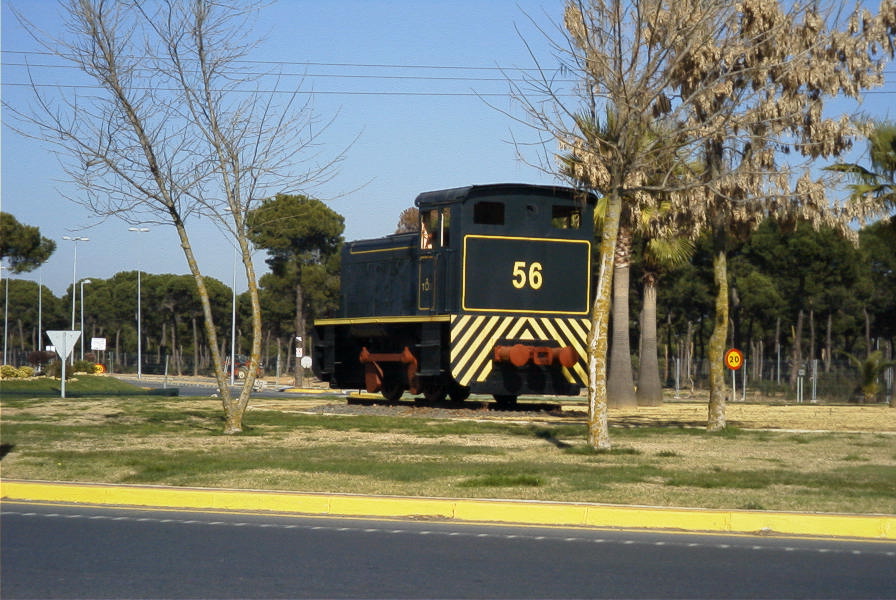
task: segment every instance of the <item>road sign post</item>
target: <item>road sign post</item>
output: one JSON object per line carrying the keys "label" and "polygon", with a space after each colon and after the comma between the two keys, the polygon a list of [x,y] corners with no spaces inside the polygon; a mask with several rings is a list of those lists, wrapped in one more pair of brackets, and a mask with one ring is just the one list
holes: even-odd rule
{"label": "road sign post", "polygon": [[81,334],[81,331],[71,330],[59,330],[49,331],[48,329],[47,334],[61,359],[61,397],[65,399],[66,364],[66,360],[74,348]]}
{"label": "road sign post", "polygon": [[744,362],[743,353],[734,347],[725,352],[724,359],[725,365],[731,370],[732,378],[732,400],[736,400],[736,371],[741,369]]}

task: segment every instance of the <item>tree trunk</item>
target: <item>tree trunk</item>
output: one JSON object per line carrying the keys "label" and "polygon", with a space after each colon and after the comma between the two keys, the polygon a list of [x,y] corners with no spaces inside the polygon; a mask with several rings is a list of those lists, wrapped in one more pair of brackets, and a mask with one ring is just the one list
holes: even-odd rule
{"label": "tree trunk", "polygon": [[824,366],[825,373],[830,373],[832,358],[832,312],[829,311],[827,316],[826,331]]}
{"label": "tree trunk", "polygon": [[716,230],[714,237],[713,269],[716,292],[714,323],[713,333],[710,337],[708,350],[710,391],[707,428],[708,431],[719,431],[726,428],[726,406],[727,394],[724,359],[725,345],[727,338],[729,300],[727,274],[726,235],[722,230]]}
{"label": "tree trunk", "polygon": [[252,330],[248,369],[244,385],[238,398],[234,399],[228,395],[229,401],[225,406],[225,434],[241,433],[242,429],[242,422],[256,379],[261,351],[262,333],[261,309],[256,276],[249,243],[245,237],[239,236],[240,251],[247,279],[248,291],[251,307],[251,316]]}
{"label": "tree trunk", "polygon": [[[305,327],[303,291],[300,281],[301,277],[301,268],[297,274],[298,281],[295,287],[295,332],[297,349],[296,356],[300,354],[304,355],[305,331]],[[300,363],[300,359],[295,360],[294,377],[294,385],[298,387],[303,384],[303,368]]]}
{"label": "tree trunk", "polygon": [[199,338],[197,320],[195,316],[192,317],[193,343],[193,377],[198,376],[199,368]]}
{"label": "tree trunk", "polygon": [[657,406],[662,404],[662,385],[660,378],[658,359],[656,315],[656,275],[649,272],[644,278],[643,287],[643,305],[641,316],[640,339],[640,364],[637,391],[637,405],[642,406]]}
{"label": "tree trunk", "polygon": [[803,368],[802,341],[802,334],[804,318],[804,311],[800,310],[797,317],[797,323],[793,333],[792,366],[790,376],[790,384],[792,388],[796,386],[799,370]]}
{"label": "tree trunk", "polygon": [[816,357],[816,336],[814,314],[814,308],[810,308],[809,313],[810,344],[809,347],[809,356],[808,358],[810,365]]}
{"label": "tree trunk", "polygon": [[865,325],[865,338],[866,356],[871,354],[872,351],[871,336],[870,332],[871,328],[871,322],[870,315],[866,307],[863,306],[863,313]]}
{"label": "tree trunk", "polygon": [[780,357],[781,352],[780,335],[781,318],[779,316],[776,320],[775,337],[775,359],[776,363],[775,370],[775,383],[779,385],[781,380]]}
{"label": "tree trunk", "polygon": [[611,300],[615,247],[620,223],[622,201],[617,188],[609,194],[606,217],[604,221],[600,244],[598,277],[591,317],[592,321],[588,341],[588,391],[589,403],[588,426],[588,443],[592,448],[606,450],[611,448],[608,425],[607,384],[607,339]]}
{"label": "tree trunk", "polygon": [[631,233],[627,227],[620,227],[614,257],[612,305],[612,345],[610,349],[609,375],[607,384],[608,406],[613,408],[638,406],[634,388],[631,357],[629,322],[629,284]]}

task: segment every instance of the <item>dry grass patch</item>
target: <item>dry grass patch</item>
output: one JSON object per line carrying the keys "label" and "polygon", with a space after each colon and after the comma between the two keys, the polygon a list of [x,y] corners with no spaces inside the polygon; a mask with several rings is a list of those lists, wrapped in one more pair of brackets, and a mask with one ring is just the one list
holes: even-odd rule
{"label": "dry grass patch", "polygon": [[247,416],[247,432],[240,436],[222,436],[220,403],[216,400],[179,398],[76,400],[1,400],[3,441],[12,446],[2,463],[5,478],[87,481],[420,496],[485,497],[726,508],[896,513],[896,422],[896,411],[876,406],[794,406],[729,405],[729,432],[708,435],[702,427],[705,405],[674,402],[658,408],[611,412],[613,453],[597,453],[588,448],[581,404],[551,415],[464,410],[443,412],[420,409],[395,411],[387,407],[349,407],[338,403],[332,408],[356,414],[328,415],[324,405],[334,400],[259,402]]}

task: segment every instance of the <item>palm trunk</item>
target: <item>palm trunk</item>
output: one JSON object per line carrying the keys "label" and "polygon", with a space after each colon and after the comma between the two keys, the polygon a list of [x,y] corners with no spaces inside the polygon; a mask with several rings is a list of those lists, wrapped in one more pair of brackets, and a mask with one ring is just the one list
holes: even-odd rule
{"label": "palm trunk", "polygon": [[638,406],[633,381],[631,358],[629,323],[629,284],[631,237],[631,231],[623,225],[620,229],[614,254],[612,306],[612,345],[610,349],[609,373],[607,386],[608,406],[613,408]]}
{"label": "palm trunk", "polygon": [[708,418],[707,431],[719,431],[726,428],[726,398],[727,392],[725,378],[724,356],[729,314],[728,285],[727,276],[726,235],[722,230],[716,230],[714,238],[713,273],[716,292],[714,323],[714,328],[710,337],[708,350],[710,394],[708,408]]}
{"label": "palm trunk", "polygon": [[657,406],[662,404],[662,384],[660,380],[658,357],[656,317],[656,277],[653,273],[649,273],[644,277],[643,290],[643,303],[640,332],[641,341],[639,345],[640,351],[640,364],[637,391],[637,405],[642,406]]}

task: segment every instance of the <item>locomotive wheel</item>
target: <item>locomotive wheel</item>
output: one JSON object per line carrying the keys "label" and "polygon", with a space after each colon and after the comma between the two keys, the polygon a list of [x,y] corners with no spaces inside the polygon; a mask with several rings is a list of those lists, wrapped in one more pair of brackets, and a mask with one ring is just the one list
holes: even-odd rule
{"label": "locomotive wheel", "polygon": [[400,382],[393,380],[385,380],[383,384],[381,392],[384,398],[390,402],[398,402],[401,398],[404,392],[404,387]]}
{"label": "locomotive wheel", "polygon": [[494,399],[499,407],[511,407],[517,404],[517,395],[493,395]]}
{"label": "locomotive wheel", "polygon": [[439,403],[444,401],[448,394],[447,388],[440,384],[436,384],[424,390],[423,395],[427,403]]}
{"label": "locomotive wheel", "polygon": [[462,386],[456,382],[452,382],[448,394],[452,402],[461,403],[465,401],[470,395],[471,391],[469,387]]}

